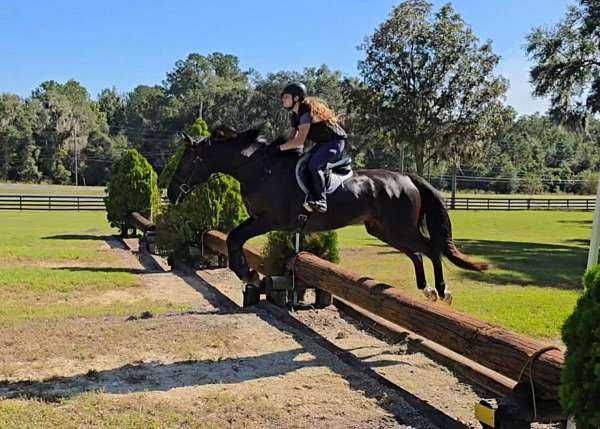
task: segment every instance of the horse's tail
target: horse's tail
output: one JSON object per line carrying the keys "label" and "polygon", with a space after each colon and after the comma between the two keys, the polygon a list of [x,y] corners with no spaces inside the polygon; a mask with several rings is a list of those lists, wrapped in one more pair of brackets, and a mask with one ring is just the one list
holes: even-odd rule
{"label": "horse's tail", "polygon": [[451,262],[461,268],[476,271],[483,271],[489,269],[489,264],[481,262],[477,262],[473,261],[456,247],[452,237],[451,222],[445,205],[443,196],[429,183],[424,179],[415,175],[408,175],[420,192],[422,203],[420,217],[425,220],[433,248],[436,253],[445,255]]}

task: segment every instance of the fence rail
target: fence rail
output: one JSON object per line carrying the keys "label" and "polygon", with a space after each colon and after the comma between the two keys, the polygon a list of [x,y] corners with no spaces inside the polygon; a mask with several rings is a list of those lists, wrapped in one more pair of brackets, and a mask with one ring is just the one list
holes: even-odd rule
{"label": "fence rail", "polygon": [[492,198],[470,197],[468,198],[455,198],[454,207],[452,206],[450,197],[446,199],[446,204],[448,208],[458,210],[561,210],[584,211],[591,211],[595,209],[595,198]]}
{"label": "fence rail", "polygon": [[[506,198],[462,197],[456,198],[452,208],[451,198],[447,197],[446,204],[448,208],[456,210],[554,210],[589,211],[595,210],[595,198]],[[62,210],[85,211],[102,211],[106,210],[103,196],[50,195],[26,195],[0,194],[0,210],[43,210],[47,211]]]}
{"label": "fence rail", "polygon": [[85,196],[63,195],[26,195],[0,194],[0,210],[17,210],[21,211],[26,210],[51,211],[102,211],[106,210],[103,196]]}

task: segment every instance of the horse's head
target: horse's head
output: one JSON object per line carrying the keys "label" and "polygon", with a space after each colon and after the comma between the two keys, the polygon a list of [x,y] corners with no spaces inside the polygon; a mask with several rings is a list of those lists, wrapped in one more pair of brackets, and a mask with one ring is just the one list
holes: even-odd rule
{"label": "horse's head", "polygon": [[209,149],[211,145],[211,141],[208,137],[194,138],[185,133],[182,133],[184,138],[184,151],[173,175],[167,191],[167,195],[172,204],[184,198],[192,191],[195,186],[206,181],[212,173],[209,159]]}
{"label": "horse's head", "polygon": [[185,149],[170,183],[167,193],[169,200],[174,203],[186,197],[197,185],[207,181],[211,174],[217,172],[232,173],[239,169],[257,149],[264,146],[265,142],[259,135],[259,131],[254,129],[240,132],[221,126],[211,132],[211,137],[195,138],[183,133]]}

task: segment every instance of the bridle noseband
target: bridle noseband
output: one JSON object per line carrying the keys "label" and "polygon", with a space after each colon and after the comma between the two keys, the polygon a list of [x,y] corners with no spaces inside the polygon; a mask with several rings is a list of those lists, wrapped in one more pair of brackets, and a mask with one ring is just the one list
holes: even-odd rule
{"label": "bridle noseband", "polygon": [[192,161],[193,165],[193,168],[187,179],[183,179],[175,173],[173,177],[179,181],[183,183],[178,187],[181,192],[178,198],[181,197],[181,193],[185,195],[189,194],[193,190],[189,184],[189,183],[196,173],[198,166],[199,161],[203,162],[202,156],[199,152],[199,145],[193,146],[187,146],[187,148],[192,150],[194,154],[194,157]]}

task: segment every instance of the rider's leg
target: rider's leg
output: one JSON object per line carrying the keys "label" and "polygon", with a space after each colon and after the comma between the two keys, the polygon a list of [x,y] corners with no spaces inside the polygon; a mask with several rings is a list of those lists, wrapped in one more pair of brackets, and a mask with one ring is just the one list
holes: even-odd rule
{"label": "rider's leg", "polygon": [[308,197],[307,201],[314,210],[321,212],[325,212],[327,208],[325,189],[325,175],[323,170],[328,162],[334,161],[340,157],[344,148],[345,144],[343,140],[335,140],[330,142],[318,144],[318,146],[308,162],[308,168],[311,179],[311,192]]}

